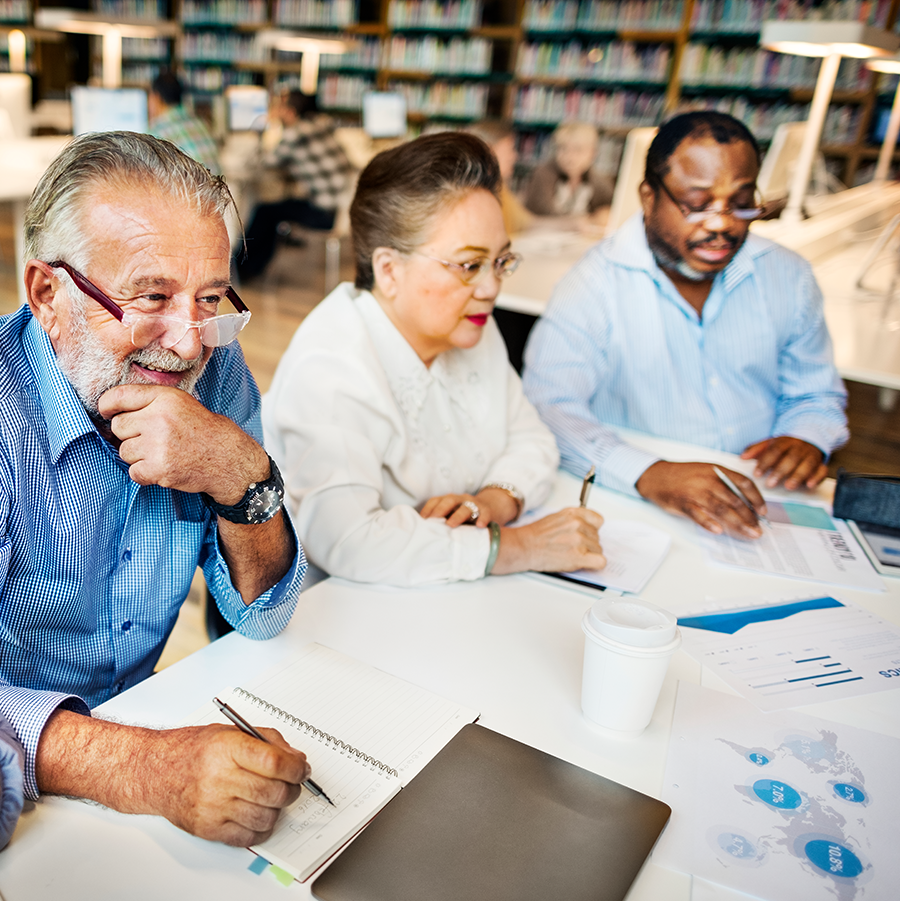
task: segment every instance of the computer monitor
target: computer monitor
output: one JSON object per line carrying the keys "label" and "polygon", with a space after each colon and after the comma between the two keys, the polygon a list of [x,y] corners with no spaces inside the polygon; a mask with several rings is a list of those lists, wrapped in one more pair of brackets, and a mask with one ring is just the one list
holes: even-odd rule
{"label": "computer monitor", "polygon": [[78,86],[71,89],[73,133],[78,135],[90,132],[117,131],[119,130],[146,133],[148,128],[147,94],[143,89],[133,88],[107,88]]}
{"label": "computer monitor", "polygon": [[772,141],[763,161],[757,181],[757,186],[765,201],[770,203],[785,199],[789,195],[791,182],[806,132],[807,121],[784,123],[777,126]]}
{"label": "computer monitor", "polygon": [[407,129],[407,109],[405,97],[401,93],[370,91],[363,94],[363,127],[366,133],[372,138],[391,138],[405,136]]}
{"label": "computer monitor", "polygon": [[233,85],[226,88],[226,94],[228,109],[228,126],[230,131],[263,131],[266,126],[269,103],[269,96],[267,91],[264,87],[247,85]]}

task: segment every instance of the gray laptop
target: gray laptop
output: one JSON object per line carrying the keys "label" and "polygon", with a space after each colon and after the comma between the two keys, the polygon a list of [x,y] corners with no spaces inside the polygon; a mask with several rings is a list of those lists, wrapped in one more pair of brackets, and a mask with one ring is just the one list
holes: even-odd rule
{"label": "gray laptop", "polygon": [[312,885],[313,896],[323,901],[622,901],[671,814],[668,805],[478,725],[467,725],[382,811]]}

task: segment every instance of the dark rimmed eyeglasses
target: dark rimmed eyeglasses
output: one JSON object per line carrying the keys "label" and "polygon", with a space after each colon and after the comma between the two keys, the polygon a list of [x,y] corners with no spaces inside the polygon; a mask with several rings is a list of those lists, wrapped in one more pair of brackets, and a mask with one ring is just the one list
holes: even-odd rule
{"label": "dark rimmed eyeglasses", "polygon": [[520,254],[513,252],[507,252],[492,260],[487,257],[480,257],[464,263],[458,263],[437,258],[414,250],[415,254],[440,263],[449,269],[456,271],[463,282],[468,285],[475,285],[482,281],[492,269],[496,277],[501,280],[512,274],[519,266],[523,258]]}
{"label": "dark rimmed eyeglasses", "polygon": [[124,326],[130,328],[132,343],[137,347],[144,347],[168,334],[170,347],[179,343],[191,328],[197,328],[202,345],[208,347],[219,347],[232,343],[250,320],[252,314],[231,286],[226,290],[225,295],[238,312],[213,316],[199,321],[192,321],[165,314],[139,313],[124,310],[86,277],[63,261],[47,263],[52,269],[61,268],[69,275],[80,290],[97,302]]}
{"label": "dark rimmed eyeglasses", "polygon": [[694,224],[701,224],[716,216],[729,216],[742,221],[752,221],[761,217],[765,211],[765,205],[757,190],[753,196],[758,205],[752,208],[746,207],[731,207],[720,210],[706,208],[698,210],[690,207],[677,199],[660,178],[657,182],[669,198],[678,208],[687,223]]}

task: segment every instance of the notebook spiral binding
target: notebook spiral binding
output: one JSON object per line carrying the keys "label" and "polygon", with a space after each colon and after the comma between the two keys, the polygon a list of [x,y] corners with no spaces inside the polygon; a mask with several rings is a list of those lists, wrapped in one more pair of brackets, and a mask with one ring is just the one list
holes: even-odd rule
{"label": "notebook spiral binding", "polygon": [[306,732],[356,757],[363,762],[375,768],[399,778],[399,772],[386,764],[309,723],[294,715],[289,713],[240,687],[234,689],[234,693],[239,695],[252,704],[265,709],[272,715],[295,728]]}

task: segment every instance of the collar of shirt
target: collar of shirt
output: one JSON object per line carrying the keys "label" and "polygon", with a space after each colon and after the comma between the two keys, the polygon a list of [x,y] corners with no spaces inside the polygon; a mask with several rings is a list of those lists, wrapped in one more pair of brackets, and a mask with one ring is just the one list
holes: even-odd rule
{"label": "collar of shirt", "polygon": [[24,347],[44,415],[53,463],[57,462],[66,448],[83,435],[99,435],[72,385],[59,368],[55,352],[48,335],[26,307],[27,319],[22,334]]}
{"label": "collar of shirt", "polygon": [[429,388],[436,382],[442,386],[453,401],[466,411],[473,404],[480,409],[483,398],[470,396],[466,386],[479,383],[477,368],[465,363],[473,363],[475,355],[453,350],[440,353],[430,367],[426,367],[412,347],[397,329],[371,292],[361,290],[356,299],[360,314],[372,339],[394,396],[403,413],[411,420],[416,420],[427,399]]}
{"label": "collar of shirt", "polygon": [[[662,293],[686,310],[694,310],[686,303],[656,262],[647,241],[642,212],[638,212],[624,223],[608,240],[606,254],[611,261],[623,267],[646,272],[653,280]],[[731,262],[714,280],[714,288],[704,308],[704,321],[708,322],[714,319],[726,297],[746,278],[753,276],[756,272],[755,259],[770,250],[772,243],[751,233]]]}

